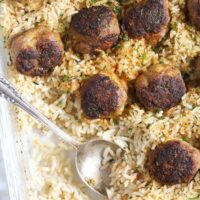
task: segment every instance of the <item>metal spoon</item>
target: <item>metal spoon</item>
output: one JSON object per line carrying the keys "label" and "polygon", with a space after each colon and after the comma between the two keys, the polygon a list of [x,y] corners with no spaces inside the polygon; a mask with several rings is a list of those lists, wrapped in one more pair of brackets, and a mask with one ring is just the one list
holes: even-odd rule
{"label": "metal spoon", "polygon": [[64,140],[73,147],[76,151],[75,163],[78,174],[84,183],[95,192],[102,196],[106,196],[106,188],[109,187],[110,181],[109,175],[111,168],[109,164],[106,168],[102,168],[102,158],[103,160],[102,154],[106,148],[111,148],[114,152],[120,147],[115,144],[101,139],[91,140],[82,144],[77,141],[49,120],[35,108],[31,105],[26,102],[19,94],[13,86],[4,78],[0,77],[0,97],[2,97],[6,100],[15,105],[18,106],[28,113],[38,121],[58,136]]}

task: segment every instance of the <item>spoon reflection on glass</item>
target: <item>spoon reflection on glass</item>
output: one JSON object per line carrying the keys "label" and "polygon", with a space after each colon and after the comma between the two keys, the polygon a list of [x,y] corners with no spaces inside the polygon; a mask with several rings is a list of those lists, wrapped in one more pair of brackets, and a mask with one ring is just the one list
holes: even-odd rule
{"label": "spoon reflection on glass", "polygon": [[75,163],[77,172],[84,183],[95,192],[102,196],[106,196],[106,188],[108,188],[110,184],[110,180],[109,176],[111,172],[111,165],[106,165],[106,167],[102,167],[103,153],[108,147],[115,152],[119,148],[116,144],[100,139],[95,139],[84,143],[80,143],[74,139],[69,135],[63,131],[31,105],[26,102],[19,94],[13,86],[5,79],[0,77],[0,96],[11,103],[21,108],[28,113],[38,121],[66,142],[72,146],[73,146],[76,151]]}

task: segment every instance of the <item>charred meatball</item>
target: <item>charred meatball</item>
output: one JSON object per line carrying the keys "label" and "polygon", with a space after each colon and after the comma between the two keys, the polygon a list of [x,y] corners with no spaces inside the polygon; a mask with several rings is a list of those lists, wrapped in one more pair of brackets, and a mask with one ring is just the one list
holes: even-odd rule
{"label": "charred meatball", "polygon": [[164,37],[167,31],[167,27],[170,19],[169,15],[168,6],[168,1],[166,0],[145,0],[136,5],[134,4],[129,7],[125,10],[124,11],[123,18],[124,24],[129,36],[130,37],[134,39],[139,38],[139,39],[143,37],[145,38],[147,42],[154,46]]}
{"label": "charred meatball", "polygon": [[188,15],[190,19],[190,20],[199,31],[200,29],[200,0],[187,0],[187,5]]}
{"label": "charred meatball", "polygon": [[101,118],[105,118],[114,117],[121,114],[124,108],[127,98],[127,89],[126,85],[124,81],[120,80],[114,75],[110,75],[101,73],[102,74],[97,74],[88,79],[85,83],[81,89],[80,93],[81,95],[81,105],[85,116],[91,119]]}
{"label": "charred meatball", "polygon": [[92,54],[99,51],[100,50],[106,50],[112,47],[116,42],[120,33],[120,30],[117,18],[113,12],[107,7],[103,6],[93,6],[95,7],[85,8],[79,11],[79,13],[75,14],[72,18],[72,19],[69,30],[69,36],[73,50],[79,53],[84,54]]}
{"label": "charred meatball", "polygon": [[166,110],[174,106],[180,102],[183,95],[185,94],[186,90],[185,84],[179,70],[168,66],[159,65],[155,65],[155,66],[150,67],[150,69],[146,72],[137,77],[135,84],[136,95],[141,104],[147,109],[149,110],[156,111],[159,109]]}
{"label": "charred meatball", "polygon": [[32,76],[32,77],[37,76],[42,76],[47,75],[53,71],[56,66],[61,64],[62,62],[64,51],[63,45],[59,34],[51,31],[47,27],[39,26],[24,32],[16,36],[11,40],[10,49],[11,57],[13,62],[16,67],[17,71],[25,75]]}
{"label": "charred meatball", "polygon": [[197,172],[200,167],[200,154],[198,150],[187,143],[183,141],[177,140],[170,140],[165,143],[158,145],[155,149],[150,152],[148,166],[150,174],[156,181],[163,185],[172,185],[182,183],[189,183]]}

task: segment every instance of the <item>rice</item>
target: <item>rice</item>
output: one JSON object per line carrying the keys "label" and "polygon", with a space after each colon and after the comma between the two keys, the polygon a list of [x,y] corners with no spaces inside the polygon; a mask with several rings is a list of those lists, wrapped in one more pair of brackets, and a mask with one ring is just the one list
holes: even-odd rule
{"label": "rice", "polygon": [[[109,199],[120,200],[136,199],[141,200],[179,200],[200,199],[200,172],[190,184],[181,184],[173,186],[161,186],[150,178],[144,166],[147,152],[158,144],[169,139],[178,138],[185,140],[193,145],[199,144],[200,138],[200,88],[189,89],[183,98],[181,103],[164,115],[161,110],[156,113],[146,112],[136,104],[132,104],[125,114],[118,119],[88,121],[83,117],[78,92],[82,82],[88,77],[100,71],[114,71],[120,77],[133,81],[140,72],[145,71],[147,67],[153,64],[169,64],[178,68],[184,73],[192,73],[189,63],[200,51],[200,34],[190,25],[186,21],[184,12],[185,0],[170,0],[169,5],[171,18],[170,25],[170,31],[163,43],[161,48],[154,49],[145,44],[144,40],[122,40],[114,51],[102,52],[98,56],[91,59],[86,56],[82,59],[70,49],[66,51],[63,64],[55,69],[51,76],[44,78],[31,78],[18,74],[12,64],[9,65],[9,73],[10,79],[27,100],[64,130],[80,141],[85,141],[95,136],[115,142],[125,150],[125,154],[121,157],[119,152],[105,152],[105,164],[115,157],[111,175],[111,186],[107,190]],[[63,155],[68,148],[64,145],[57,146],[51,143],[43,144],[36,139],[29,163],[30,177],[28,181],[28,189],[29,199],[38,200],[50,199],[54,200],[63,199],[88,199],[81,190],[81,186],[73,183],[71,179],[72,174],[71,165]],[[63,36],[73,14],[83,7],[110,3],[111,6],[119,6],[117,1],[102,0],[98,1],[80,0],[44,0],[43,6],[35,12],[31,11],[19,4],[14,4],[9,1],[0,0],[0,23],[3,28],[6,46],[13,35],[22,31],[34,27],[37,23],[45,24],[57,31]],[[29,115],[16,108],[16,113],[19,129],[26,134],[31,132],[35,127],[45,131],[43,127],[32,119]]]}
{"label": "rice", "polygon": [[[87,196],[76,187],[71,177],[72,175],[71,163],[67,157],[67,153],[66,152],[70,149],[62,144],[57,144],[57,147],[50,142],[47,144],[41,143],[38,138],[34,137],[34,141],[32,153],[32,156],[28,163],[29,169],[29,174],[27,182],[28,190],[27,198],[31,200],[35,200],[36,199],[40,200],[47,199],[57,199],[59,200],[64,199],[69,200],[67,199],[78,200],[88,200]],[[78,186],[83,188],[83,184]],[[37,164],[40,163],[40,165]]]}

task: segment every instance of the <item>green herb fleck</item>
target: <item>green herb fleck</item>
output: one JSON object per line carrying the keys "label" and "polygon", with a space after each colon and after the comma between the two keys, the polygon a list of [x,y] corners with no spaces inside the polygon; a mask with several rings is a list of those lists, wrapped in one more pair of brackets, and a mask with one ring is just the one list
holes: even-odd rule
{"label": "green herb fleck", "polygon": [[159,138],[163,138],[164,136],[161,132],[159,135]]}
{"label": "green herb fleck", "polygon": [[0,23],[0,28],[4,28],[5,27],[1,24]]}
{"label": "green herb fleck", "polygon": [[184,137],[181,139],[186,142],[188,142],[188,138]]}
{"label": "green herb fleck", "polygon": [[59,106],[57,107],[64,108],[65,106],[65,101],[61,100],[60,100],[57,105]]}
{"label": "green herb fleck", "polygon": [[158,53],[160,49],[159,47],[156,47],[152,50],[156,53]]}
{"label": "green herb fleck", "polygon": [[119,121],[115,119],[113,119],[113,123],[116,125],[120,124],[119,123]]}
{"label": "green herb fleck", "polygon": [[129,36],[126,34],[124,34],[122,38],[123,41],[128,41],[129,40]]}
{"label": "green herb fleck", "polygon": [[121,7],[117,6],[113,8],[113,12],[117,15],[119,15],[121,12]]}
{"label": "green herb fleck", "polygon": [[138,53],[141,53],[139,51],[139,47],[133,49]]}
{"label": "green herb fleck", "polygon": [[62,79],[63,82],[68,82],[72,79],[67,75],[64,75]]}
{"label": "green herb fleck", "polygon": [[148,57],[147,56],[146,52],[145,52],[141,54],[141,59],[144,60]]}
{"label": "green herb fleck", "polygon": [[128,132],[131,132],[132,130],[132,128],[128,128]]}
{"label": "green herb fleck", "polygon": [[189,200],[200,200],[200,195],[196,196],[198,197],[193,197],[187,199]]}
{"label": "green herb fleck", "polygon": [[159,108],[158,108],[156,112],[157,113],[159,113],[163,110]]}
{"label": "green herb fleck", "polygon": [[89,5],[90,3],[90,7],[91,6],[97,2],[97,0],[90,0]]}
{"label": "green herb fleck", "polygon": [[119,49],[120,48],[120,44],[118,43],[112,47],[115,49]]}
{"label": "green herb fleck", "polygon": [[74,116],[75,121],[76,120],[80,120],[79,119],[77,116]]}
{"label": "green herb fleck", "polygon": [[164,118],[164,116],[162,115],[158,117],[158,119],[163,120]]}
{"label": "green herb fleck", "polygon": [[76,56],[77,58],[81,59],[81,55],[77,53]]}
{"label": "green herb fleck", "polygon": [[121,34],[119,37],[120,40],[127,41],[129,40],[129,38],[128,34],[124,33],[125,34]]}

